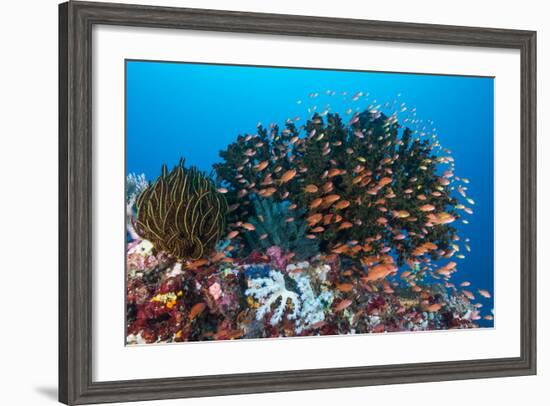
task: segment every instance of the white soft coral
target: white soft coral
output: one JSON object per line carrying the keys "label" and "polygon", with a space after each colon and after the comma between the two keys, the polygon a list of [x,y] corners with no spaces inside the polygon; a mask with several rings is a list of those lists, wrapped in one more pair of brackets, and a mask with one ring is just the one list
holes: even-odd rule
{"label": "white soft coral", "polygon": [[[280,272],[276,270],[271,270],[267,277],[250,279],[248,282],[248,288],[245,293],[258,301],[260,305],[256,312],[256,320],[262,320],[266,314],[273,312],[269,322],[274,326],[280,322],[287,308],[291,308],[291,312],[286,315],[289,320],[295,320],[296,331],[299,333],[315,324],[324,320],[325,316],[325,310],[330,307],[333,299],[332,293],[324,288],[317,296],[312,287],[310,278],[307,274],[290,272],[289,277],[295,282],[298,292],[287,289],[285,282],[285,276]],[[276,308],[272,310],[273,304],[276,304]],[[294,268],[298,269],[302,267],[294,267]]]}
{"label": "white soft coral", "polygon": [[333,297],[332,293],[326,290],[322,291],[319,295],[316,295],[311,285],[310,277],[302,274],[298,274],[292,276],[296,282],[300,292],[301,308],[299,319],[296,323],[296,331],[299,333],[317,323],[322,322],[325,318],[325,310],[332,303]]}
{"label": "white soft coral", "polygon": [[298,294],[286,288],[284,276],[281,272],[275,270],[271,270],[268,277],[262,278],[257,278],[249,280],[249,288],[245,291],[246,295],[251,296],[260,302],[261,306],[257,309],[256,316],[257,320],[261,320],[267,312],[271,312],[272,305],[278,302],[277,308],[273,311],[270,323],[274,326],[280,322],[290,300],[292,304],[292,311],[287,315],[288,319],[295,319],[299,315],[301,304]]}

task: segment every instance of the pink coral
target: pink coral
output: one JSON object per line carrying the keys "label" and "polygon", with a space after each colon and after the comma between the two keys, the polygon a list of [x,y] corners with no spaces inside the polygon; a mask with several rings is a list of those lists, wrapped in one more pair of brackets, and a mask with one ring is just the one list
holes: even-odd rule
{"label": "pink coral", "polygon": [[286,268],[287,262],[283,255],[282,249],[277,246],[273,246],[268,248],[266,252],[269,257],[271,261],[275,266],[277,268],[280,270],[285,270]]}
{"label": "pink coral", "polygon": [[220,297],[222,293],[221,287],[219,283],[217,282],[216,282],[210,286],[208,290],[209,290],[210,295],[216,300],[218,300]]}

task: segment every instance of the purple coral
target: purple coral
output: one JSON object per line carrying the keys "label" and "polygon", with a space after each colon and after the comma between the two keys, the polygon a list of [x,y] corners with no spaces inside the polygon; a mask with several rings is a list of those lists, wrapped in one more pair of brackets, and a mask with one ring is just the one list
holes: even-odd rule
{"label": "purple coral", "polygon": [[266,252],[270,259],[272,263],[277,269],[281,270],[285,270],[286,268],[287,262],[284,256],[281,248],[277,246],[272,246],[268,248]]}

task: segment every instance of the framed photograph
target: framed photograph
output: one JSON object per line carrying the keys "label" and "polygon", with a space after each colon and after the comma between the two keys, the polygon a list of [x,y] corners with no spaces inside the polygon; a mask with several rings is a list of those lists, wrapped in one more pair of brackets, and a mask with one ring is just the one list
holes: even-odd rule
{"label": "framed photograph", "polygon": [[67,405],[524,375],[536,373],[535,254],[536,32],[527,31],[98,3],[70,2],[59,5],[60,270],[59,399]]}

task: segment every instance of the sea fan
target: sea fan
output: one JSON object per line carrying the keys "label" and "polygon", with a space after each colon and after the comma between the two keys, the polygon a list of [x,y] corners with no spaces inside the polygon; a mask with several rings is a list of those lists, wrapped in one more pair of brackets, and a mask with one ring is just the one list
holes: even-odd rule
{"label": "sea fan", "polygon": [[255,230],[247,233],[246,238],[248,245],[250,251],[255,250],[264,252],[270,247],[275,246],[280,247],[283,251],[296,253],[296,259],[306,259],[315,256],[319,251],[318,242],[307,238],[307,224],[303,218],[304,210],[289,210],[289,202],[278,202],[272,199],[255,199],[253,203],[256,214],[248,219],[248,222],[255,226]]}
{"label": "sea fan", "polygon": [[142,191],[136,202],[137,213],[136,230],[141,237],[151,241],[157,250],[163,251],[179,260],[188,259],[195,260],[203,257],[213,250],[225,227],[225,215],[228,208],[224,196],[217,192],[214,182],[195,167],[185,168],[183,159],[178,166],[168,173],[167,167],[163,164],[161,176],[152,184]]}

